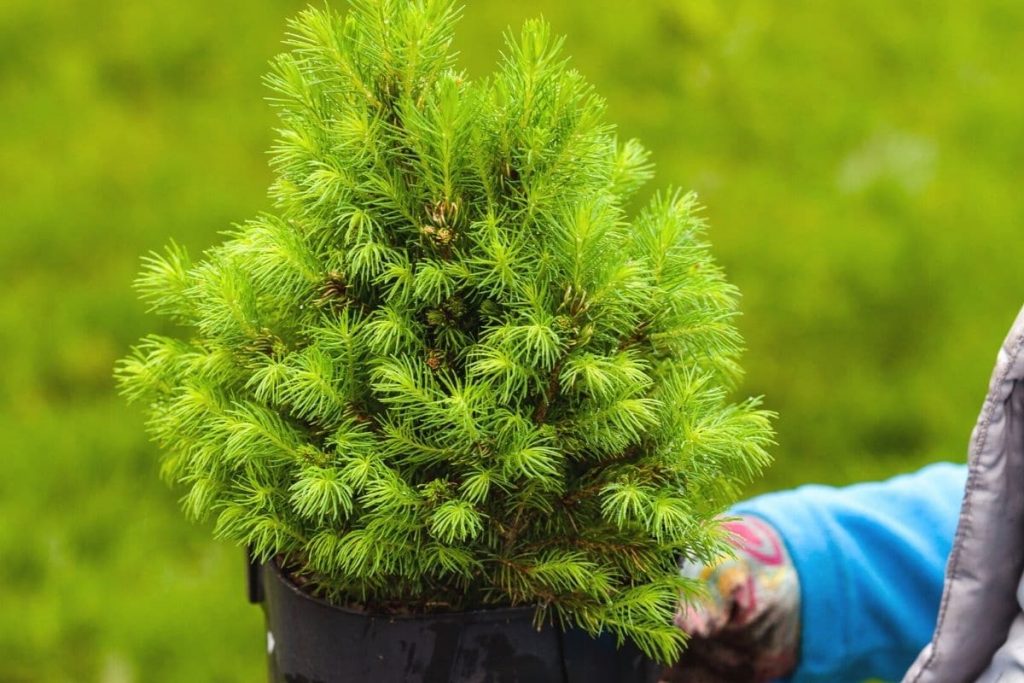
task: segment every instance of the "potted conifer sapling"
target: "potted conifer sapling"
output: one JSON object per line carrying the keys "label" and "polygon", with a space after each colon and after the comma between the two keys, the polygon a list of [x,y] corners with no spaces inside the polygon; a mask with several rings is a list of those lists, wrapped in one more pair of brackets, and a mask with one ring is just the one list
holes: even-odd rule
{"label": "potted conifer sapling", "polygon": [[685,641],[672,615],[698,588],[677,573],[680,557],[709,562],[726,547],[715,516],[766,463],[770,418],[753,400],[730,402],[741,341],[733,324],[737,297],[702,241],[703,224],[692,194],[664,191],[632,215],[629,200],[652,173],[647,154],[636,141],[619,142],[598,95],[567,62],[545,23],[535,20],[507,39],[498,68],[491,77],[471,82],[456,66],[450,43],[459,13],[448,0],[359,0],[345,16],[309,8],[290,23],[289,51],[274,59],[268,81],[281,122],[273,153],[273,210],[239,226],[195,262],[177,244],[147,258],[137,287],[152,309],[181,325],[181,336],[147,335],[117,368],[122,391],[147,407],[150,430],[165,452],[163,474],[184,487],[183,507],[190,517],[214,519],[216,535],[247,547],[254,558],[253,595],[266,609],[271,681],[647,680],[650,660],[671,664]]}

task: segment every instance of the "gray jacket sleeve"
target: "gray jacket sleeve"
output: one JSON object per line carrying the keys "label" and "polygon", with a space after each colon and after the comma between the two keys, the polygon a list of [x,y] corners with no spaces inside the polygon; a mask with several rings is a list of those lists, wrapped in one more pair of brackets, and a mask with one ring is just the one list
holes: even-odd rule
{"label": "gray jacket sleeve", "polygon": [[987,395],[969,446],[969,473],[956,534],[947,567],[937,626],[932,638],[903,679],[905,683],[969,683],[973,681],[1008,683],[1024,681],[1021,665],[1024,648],[1024,626],[1019,589],[1024,569],[1024,314],[1022,310],[1000,350]]}

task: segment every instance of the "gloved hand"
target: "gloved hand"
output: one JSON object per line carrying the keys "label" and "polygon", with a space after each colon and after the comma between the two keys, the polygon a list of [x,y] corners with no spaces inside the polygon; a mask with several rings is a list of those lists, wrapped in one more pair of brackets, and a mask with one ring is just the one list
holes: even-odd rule
{"label": "gloved hand", "polygon": [[708,597],[698,605],[684,605],[676,616],[676,624],[691,637],[680,661],[663,675],[662,680],[674,683],[758,683],[782,677],[792,672],[797,662],[800,638],[800,591],[798,575],[779,535],[770,525],[757,517],[747,516],[723,524],[731,534],[736,556],[705,567],[685,561],[680,568],[684,575],[702,580],[707,585]]}

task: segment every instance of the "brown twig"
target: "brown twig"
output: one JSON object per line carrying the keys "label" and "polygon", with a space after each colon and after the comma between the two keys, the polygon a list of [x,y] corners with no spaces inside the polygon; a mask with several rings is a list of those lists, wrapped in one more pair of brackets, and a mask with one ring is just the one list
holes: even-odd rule
{"label": "brown twig", "polygon": [[560,388],[560,374],[564,361],[564,355],[563,358],[557,362],[550,374],[547,388],[542,400],[538,405],[534,415],[534,421],[538,424],[543,424],[546,420],[548,411],[550,406],[556,398]]}

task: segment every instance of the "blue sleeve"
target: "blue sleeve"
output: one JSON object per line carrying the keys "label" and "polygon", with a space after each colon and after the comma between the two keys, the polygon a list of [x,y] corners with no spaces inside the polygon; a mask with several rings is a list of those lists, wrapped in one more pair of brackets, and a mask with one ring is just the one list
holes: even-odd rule
{"label": "blue sleeve", "polygon": [[753,514],[766,520],[779,531],[793,559],[800,580],[802,628],[800,662],[792,683],[853,682],[873,677],[898,681],[932,635],[938,612],[947,558],[951,549],[966,480],[966,466],[941,463],[887,481],[836,488],[813,485],[758,497],[732,508],[736,514]]}

